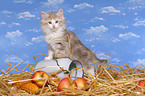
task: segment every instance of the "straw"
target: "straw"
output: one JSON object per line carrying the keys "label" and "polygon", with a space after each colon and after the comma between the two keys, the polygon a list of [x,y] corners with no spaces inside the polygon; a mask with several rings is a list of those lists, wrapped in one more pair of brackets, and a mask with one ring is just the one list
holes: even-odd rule
{"label": "straw", "polygon": [[[72,78],[72,75],[73,71],[80,69],[84,70],[85,71],[84,78],[88,83],[88,84],[83,90],[75,89],[64,88],[65,91],[59,92],[58,93],[57,86],[59,85],[50,78],[41,78],[42,80],[49,81],[49,85],[48,86],[44,86],[43,84],[43,87],[39,89],[39,94],[30,94],[24,91],[25,90],[18,89],[11,84],[21,82],[27,81],[36,80],[38,79],[31,79],[32,74],[34,73],[35,69],[33,66],[37,64],[38,62],[36,59],[42,56],[46,56],[46,54],[42,54],[37,56],[33,56],[34,60],[34,62],[30,62],[21,70],[17,67],[20,66],[23,64],[24,60],[19,62],[17,60],[17,55],[13,52],[10,50],[9,50],[11,53],[15,55],[15,61],[12,65],[7,59],[6,61],[8,66],[9,67],[4,70],[0,70],[0,96],[48,96],[69,96],[67,95],[76,96],[143,96],[145,91],[145,89],[138,85],[138,82],[142,80],[145,80],[145,68],[144,70],[145,66],[141,65],[137,66],[134,68],[130,68],[130,63],[122,64],[121,63],[119,67],[119,63],[101,64],[97,64],[94,60],[95,68],[95,76],[94,76],[85,69],[81,67],[73,69],[69,72],[70,78]],[[62,68],[57,71],[52,73],[47,73],[50,75],[54,76],[59,79],[57,80],[63,79],[56,75],[64,69]],[[18,77],[22,78],[25,80],[14,81],[12,80]],[[13,71],[17,72],[14,74],[11,72]],[[26,71],[24,70],[28,69],[31,71]],[[51,66],[52,68],[55,66]],[[47,68],[47,65],[46,67],[43,68]],[[39,69],[38,69],[36,70],[41,70]]]}

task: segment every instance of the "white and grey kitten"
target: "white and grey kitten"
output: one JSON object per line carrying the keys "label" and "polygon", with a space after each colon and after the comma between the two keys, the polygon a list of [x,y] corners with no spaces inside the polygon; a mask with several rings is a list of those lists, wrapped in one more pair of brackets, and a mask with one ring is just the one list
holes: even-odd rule
{"label": "white and grey kitten", "polygon": [[[93,74],[94,74],[94,66],[92,66],[93,61],[95,61],[99,64],[103,63],[107,63],[107,60],[101,60],[96,57],[95,53],[83,45],[83,44],[78,38],[75,34],[75,33],[66,29],[65,17],[63,15],[63,10],[61,9],[56,13],[57,12],[49,13],[48,14],[42,11],[41,13],[42,19],[40,23],[41,23],[41,27],[45,35],[44,36],[45,41],[48,43],[49,47],[48,53],[48,57],[45,57],[45,60],[47,60],[61,58],[65,58],[65,57],[69,58],[72,53],[72,60],[79,60],[82,64],[85,69]],[[71,48],[71,54],[70,51],[69,44],[67,35],[69,36]]]}

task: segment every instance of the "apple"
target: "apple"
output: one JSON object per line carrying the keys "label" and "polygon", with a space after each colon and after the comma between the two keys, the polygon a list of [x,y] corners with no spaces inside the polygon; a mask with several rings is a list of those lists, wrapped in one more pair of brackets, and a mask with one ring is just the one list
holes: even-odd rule
{"label": "apple", "polygon": [[138,82],[138,85],[142,87],[143,88],[145,88],[145,80],[142,80]]}
{"label": "apple", "polygon": [[[45,83],[45,86],[47,86],[48,85],[48,81],[46,81],[46,83],[45,83],[45,80],[49,77],[47,73],[43,71],[36,71],[35,73],[33,73],[33,75],[32,75],[31,79],[34,79],[34,80],[31,81],[36,84],[37,86],[40,87],[40,88],[43,87],[44,84]],[[43,79],[41,79],[42,77]],[[35,79],[36,79],[36,80]],[[38,79],[38,80],[37,80]]]}
{"label": "apple", "polygon": [[81,89],[79,90],[84,89],[85,89],[86,85],[88,85],[87,81],[83,78],[77,78],[77,80],[76,78],[74,82],[76,83],[77,87],[77,89]]}
{"label": "apple", "polygon": [[61,80],[58,85],[58,91],[63,91],[64,89],[62,88],[64,88],[76,89],[76,87],[77,87],[74,81],[70,78],[65,78],[61,79]]}

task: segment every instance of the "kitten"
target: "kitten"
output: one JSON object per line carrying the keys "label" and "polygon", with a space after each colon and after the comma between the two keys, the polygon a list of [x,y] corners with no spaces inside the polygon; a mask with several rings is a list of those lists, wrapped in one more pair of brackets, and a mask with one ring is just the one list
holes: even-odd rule
{"label": "kitten", "polygon": [[[75,33],[66,29],[65,17],[63,15],[63,10],[61,9],[56,13],[57,12],[52,13],[48,13],[48,14],[42,11],[41,13],[42,19],[40,23],[41,23],[41,27],[45,35],[44,36],[45,41],[48,43],[49,47],[48,53],[48,57],[45,57],[45,60],[47,60],[61,58],[69,58],[71,54],[72,54],[71,60],[77,60],[81,62],[84,68],[92,74],[94,75],[94,66],[92,65],[93,61],[95,61],[99,64],[103,63],[107,63],[107,60],[101,60],[96,57],[95,53],[83,45],[83,44],[75,34]],[[69,38],[70,41],[71,51],[70,51],[68,39],[69,36]],[[67,36],[68,34],[68,37]]]}

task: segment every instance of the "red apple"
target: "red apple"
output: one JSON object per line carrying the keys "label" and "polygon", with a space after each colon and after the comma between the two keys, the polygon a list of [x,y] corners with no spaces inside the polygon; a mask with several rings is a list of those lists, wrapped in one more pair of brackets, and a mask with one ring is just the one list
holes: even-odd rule
{"label": "red apple", "polygon": [[[31,81],[37,85],[37,86],[41,88],[42,86],[43,88],[44,82],[46,87],[48,85],[48,81],[47,80],[45,84],[45,80],[48,78],[48,74],[46,72],[42,71],[37,71],[32,75],[31,79],[39,79],[37,80],[33,80]],[[43,78],[43,79],[42,80],[42,78]]]}
{"label": "red apple", "polygon": [[76,89],[77,86],[76,85],[72,79],[70,78],[64,78],[59,82],[58,87],[58,91],[63,91],[63,87],[64,88]]}
{"label": "red apple", "polygon": [[142,87],[143,88],[145,88],[145,80],[142,80],[138,82],[138,85]]}
{"label": "red apple", "polygon": [[78,89],[85,89],[86,85],[88,85],[87,81],[83,78],[78,78],[74,81],[76,84]]}

